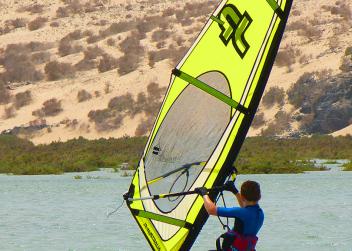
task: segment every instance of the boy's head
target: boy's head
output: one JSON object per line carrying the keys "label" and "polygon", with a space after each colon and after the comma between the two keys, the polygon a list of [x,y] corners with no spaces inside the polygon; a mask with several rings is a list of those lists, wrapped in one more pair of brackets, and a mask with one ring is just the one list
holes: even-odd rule
{"label": "boy's head", "polygon": [[261,199],[261,195],[260,186],[258,182],[248,180],[243,183],[241,187],[241,191],[240,192],[242,197],[246,200],[250,202],[256,202],[260,200]]}

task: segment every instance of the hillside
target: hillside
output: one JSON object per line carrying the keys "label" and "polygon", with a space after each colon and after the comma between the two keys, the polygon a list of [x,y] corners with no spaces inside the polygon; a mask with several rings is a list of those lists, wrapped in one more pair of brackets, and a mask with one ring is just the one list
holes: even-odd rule
{"label": "hillside", "polygon": [[[147,134],[152,124],[169,80],[171,70],[182,57],[192,43],[216,5],[214,1],[175,1],[164,0],[142,1],[104,0],[85,1],[81,0],[43,1],[37,3],[27,0],[21,2],[10,0],[2,3],[0,23],[0,132],[17,135],[30,140],[36,144],[67,140],[81,136],[90,139],[105,137],[140,136]],[[295,2],[285,35],[262,102],[249,135],[293,135],[320,133],[339,135],[352,134],[351,56],[352,20],[350,6],[343,2],[323,0],[310,1]]]}

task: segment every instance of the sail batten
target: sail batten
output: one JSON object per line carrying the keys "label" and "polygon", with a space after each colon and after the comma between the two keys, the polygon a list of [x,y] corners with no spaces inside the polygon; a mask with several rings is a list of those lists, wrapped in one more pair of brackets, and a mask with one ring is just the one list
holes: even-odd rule
{"label": "sail batten", "polygon": [[152,220],[154,220],[172,225],[177,226],[184,228],[190,229],[192,226],[189,222],[183,221],[175,218],[169,217],[163,215],[157,214],[150,212],[138,210],[132,210],[132,213],[137,216],[140,217],[146,218]]}
{"label": "sail batten", "polygon": [[[292,0],[224,0],[209,19],[193,45],[172,73],[171,82],[138,167],[129,190],[128,206],[153,250],[189,250],[193,244],[208,217],[201,197],[192,192],[195,188],[204,186],[209,189],[222,185],[227,177],[233,170],[232,165],[237,156],[258,106],[271,70],[285,26],[292,2]],[[218,191],[212,189],[211,198],[217,197]]]}
{"label": "sail batten", "polygon": [[276,1],[277,0],[266,0],[271,7],[280,18],[283,19],[284,17],[284,13],[280,6]]}
{"label": "sail batten", "polygon": [[199,80],[186,73],[181,71],[177,69],[174,69],[173,72],[174,75],[195,86],[211,95],[227,104],[235,109],[236,109],[245,114],[248,114],[249,112],[247,108],[237,102],[221,92]]}

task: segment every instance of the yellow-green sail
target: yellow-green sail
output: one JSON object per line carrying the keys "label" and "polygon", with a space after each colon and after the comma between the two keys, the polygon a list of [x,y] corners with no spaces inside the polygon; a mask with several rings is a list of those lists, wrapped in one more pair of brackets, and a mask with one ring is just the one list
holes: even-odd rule
{"label": "yellow-green sail", "polygon": [[[203,207],[203,200],[195,194],[170,197],[161,194],[186,192],[202,186],[209,188],[221,185],[232,171],[232,167],[256,111],[274,61],[293,0],[232,0],[221,2],[203,29],[194,44],[172,73],[171,81],[168,90],[128,193],[128,206],[153,250],[189,250],[193,244],[208,217]],[[214,192],[210,194],[213,198],[218,194]]]}

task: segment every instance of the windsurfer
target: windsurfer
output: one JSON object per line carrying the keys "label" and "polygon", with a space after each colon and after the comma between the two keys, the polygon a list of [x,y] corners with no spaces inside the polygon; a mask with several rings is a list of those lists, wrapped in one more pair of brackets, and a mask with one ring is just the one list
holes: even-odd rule
{"label": "windsurfer", "polygon": [[[263,224],[264,218],[264,214],[258,203],[261,198],[260,186],[258,182],[248,180],[242,184],[240,193],[237,189],[233,181],[226,182],[224,186],[224,190],[232,192],[238,201],[239,207],[225,208],[227,207],[217,207],[207,194],[208,190],[204,187],[196,188],[196,192],[202,196],[204,200],[204,206],[209,215],[232,218],[235,218],[235,224],[233,229],[220,236],[217,241],[217,250],[222,250],[227,251],[231,250],[240,251],[248,250],[253,251],[258,239],[256,236]],[[222,238],[224,239],[221,246],[220,239]]]}

